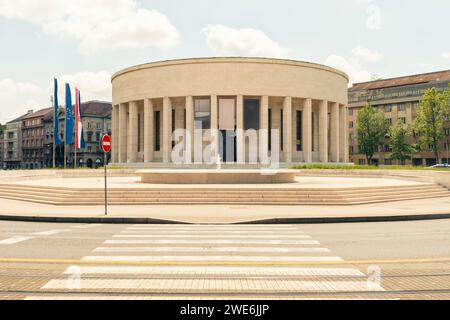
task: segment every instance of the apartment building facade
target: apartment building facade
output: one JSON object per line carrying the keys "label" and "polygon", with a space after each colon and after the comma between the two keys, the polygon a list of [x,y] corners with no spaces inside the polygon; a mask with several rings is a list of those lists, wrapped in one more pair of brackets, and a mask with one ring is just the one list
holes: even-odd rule
{"label": "apartment building facade", "polygon": [[30,114],[25,117],[22,121],[21,132],[22,130],[22,168],[27,169],[38,169],[44,167],[44,117],[48,114],[52,114],[52,108],[46,108]]}
{"label": "apartment building facade", "polygon": [[[356,123],[358,110],[368,102],[374,107],[384,111],[388,120],[391,125],[400,122],[408,125],[412,123],[416,116],[417,109],[420,105],[421,98],[426,90],[434,87],[441,91],[447,89],[450,82],[450,70],[442,71],[401,77],[354,84],[349,90],[349,143],[350,161],[362,165],[367,164],[365,155],[359,152],[356,136]],[[418,166],[431,166],[436,164],[436,160],[433,152],[428,148],[413,155],[412,159],[403,163]],[[390,159],[391,153],[387,140],[374,156],[372,164],[387,165],[391,165],[402,164]],[[441,151],[439,157],[439,162],[444,163],[448,163],[450,140],[450,122],[446,122],[444,130],[444,138],[440,144]],[[415,138],[412,138],[411,143],[417,142]]]}
{"label": "apartment building facade", "polygon": [[[91,101],[81,104],[80,108],[82,116],[82,121],[84,132],[85,148],[79,149],[76,154],[77,167],[95,167],[102,166],[104,161],[100,143],[103,134],[107,133],[111,135],[111,103],[98,101]],[[52,167],[53,163],[53,112],[45,116],[44,121],[44,167]],[[60,107],[59,114],[59,134],[62,142],[65,138],[65,109]],[[55,153],[56,167],[64,167],[64,144],[56,147]],[[67,147],[67,153],[66,158],[68,167],[73,167],[75,160],[75,149],[73,145]]]}
{"label": "apartment building facade", "polygon": [[29,110],[28,113],[7,123],[4,132],[3,145],[4,143],[3,154],[3,169],[17,169],[21,168],[22,164],[22,124],[22,120],[29,115],[33,113],[33,110]]}

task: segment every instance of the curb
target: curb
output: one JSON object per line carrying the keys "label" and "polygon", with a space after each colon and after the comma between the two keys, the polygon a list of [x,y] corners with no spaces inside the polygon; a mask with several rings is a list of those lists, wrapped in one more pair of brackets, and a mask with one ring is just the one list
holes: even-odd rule
{"label": "curb", "polygon": [[450,212],[443,214],[432,214],[410,215],[386,216],[335,217],[328,217],[282,218],[278,218],[255,220],[243,222],[223,223],[194,223],[171,220],[148,218],[126,217],[56,217],[28,216],[0,215],[0,221],[36,222],[47,223],[90,223],[113,224],[180,224],[189,225],[200,224],[204,225],[223,224],[237,225],[250,224],[321,224],[344,223],[382,222],[416,221],[427,220],[431,220],[450,219]]}

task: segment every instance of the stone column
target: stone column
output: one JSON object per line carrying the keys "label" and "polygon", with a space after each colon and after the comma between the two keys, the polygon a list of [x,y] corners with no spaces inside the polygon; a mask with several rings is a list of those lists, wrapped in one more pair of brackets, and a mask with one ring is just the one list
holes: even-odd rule
{"label": "stone column", "polygon": [[192,163],[193,153],[193,148],[194,140],[193,142],[194,126],[194,110],[193,97],[191,96],[187,96],[186,99],[186,133],[190,137],[186,137],[185,141],[186,151],[185,155],[186,157],[185,162],[189,164]]}
{"label": "stone column", "polygon": [[339,127],[339,122],[340,118],[339,115],[339,104],[337,103],[332,103],[331,108],[331,117],[330,122],[331,120],[330,137],[331,157],[331,161],[336,163],[340,161],[340,150]]}
{"label": "stone column", "polygon": [[303,137],[303,161],[307,163],[312,163],[312,99],[309,98],[304,100],[303,107],[302,123],[303,127],[302,129]]}
{"label": "stone column", "polygon": [[242,94],[237,96],[236,105],[236,141],[237,163],[245,163],[245,148],[244,127],[244,112],[243,108],[244,108],[243,98]]}
{"label": "stone column", "polygon": [[119,141],[119,155],[118,153],[119,158],[118,159],[119,163],[126,163],[127,161],[127,129],[128,125],[127,120],[127,113],[128,111],[127,104],[121,103],[119,106],[119,133],[118,137]]}
{"label": "stone column", "polygon": [[339,144],[340,148],[339,159],[340,162],[346,162],[345,157],[346,152],[348,154],[349,152],[348,147],[346,150],[345,142],[346,136],[346,132],[345,127],[349,125],[346,121],[346,109],[344,105],[339,105]]}
{"label": "stone column", "polygon": [[269,96],[262,96],[261,101],[260,123],[259,146],[259,163],[268,163],[269,159],[268,157],[269,133],[270,135],[269,128],[269,100]]}
{"label": "stone column", "polygon": [[138,147],[138,124],[139,126],[138,117],[138,105],[136,101],[131,101],[129,107],[129,113],[128,136],[128,140],[127,145],[128,149],[127,154],[127,163],[134,163],[137,161]]}
{"label": "stone column", "polygon": [[153,161],[154,147],[154,107],[153,103],[151,99],[145,99],[144,102],[144,162],[149,162]]}
{"label": "stone column", "polygon": [[212,95],[211,98],[211,119],[211,142],[212,148],[211,152],[212,158],[212,162],[215,163],[219,152],[219,148],[218,123],[218,100],[217,95]]}
{"label": "stone column", "polygon": [[345,118],[344,132],[345,130],[344,137],[344,151],[345,149],[344,156],[344,162],[348,163],[349,161],[349,120],[349,115],[348,106],[346,105],[344,105],[344,111],[345,115],[344,120]]}
{"label": "stone column", "polygon": [[319,104],[319,158],[320,162],[325,163],[329,162],[328,161],[328,100],[321,100]]}
{"label": "stone column", "polygon": [[163,100],[163,149],[162,147],[163,155],[163,163],[169,163],[171,158],[172,144],[171,145],[172,137],[172,123],[171,119],[172,115],[172,107],[171,102],[169,97],[164,97]]}
{"label": "stone column", "polygon": [[286,163],[292,163],[292,97],[285,97],[283,105],[283,126],[284,126],[283,130],[284,138],[283,136],[284,146],[284,158]]}
{"label": "stone column", "polygon": [[111,124],[112,126],[111,130],[112,138],[112,162],[116,164],[119,160],[119,106],[117,105],[113,105],[112,114],[112,120]]}

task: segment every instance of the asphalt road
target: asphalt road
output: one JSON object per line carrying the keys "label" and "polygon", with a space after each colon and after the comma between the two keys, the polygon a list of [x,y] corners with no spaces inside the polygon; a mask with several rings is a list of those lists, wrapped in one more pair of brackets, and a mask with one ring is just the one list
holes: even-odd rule
{"label": "asphalt road", "polygon": [[363,299],[450,299],[450,220],[428,221],[308,225],[249,225],[227,226],[220,225],[200,226],[174,225],[106,225],[32,223],[0,221],[0,298],[5,299],[111,299],[211,298],[308,299],[336,298]]}

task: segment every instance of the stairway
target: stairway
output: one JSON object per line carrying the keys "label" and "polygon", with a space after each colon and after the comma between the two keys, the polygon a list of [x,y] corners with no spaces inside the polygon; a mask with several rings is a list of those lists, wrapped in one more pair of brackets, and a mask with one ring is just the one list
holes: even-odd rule
{"label": "stairway", "polygon": [[[110,205],[136,205],[169,204],[185,205],[196,204],[259,205],[353,205],[428,198],[449,197],[450,193],[447,189],[436,184],[426,183],[408,186],[394,186],[384,187],[311,189],[301,188],[286,188],[274,186],[269,188],[247,187],[229,187],[225,188],[209,187],[181,188],[177,187],[126,189],[110,189],[108,193],[108,201]],[[19,185],[9,184],[0,184],[0,198],[54,205],[100,205],[104,203],[104,189],[79,189]]]}

